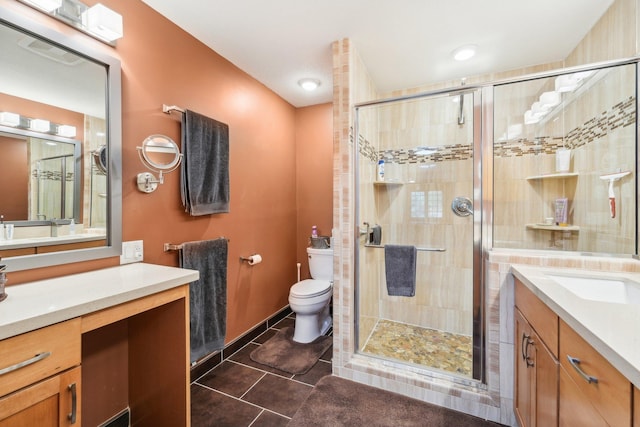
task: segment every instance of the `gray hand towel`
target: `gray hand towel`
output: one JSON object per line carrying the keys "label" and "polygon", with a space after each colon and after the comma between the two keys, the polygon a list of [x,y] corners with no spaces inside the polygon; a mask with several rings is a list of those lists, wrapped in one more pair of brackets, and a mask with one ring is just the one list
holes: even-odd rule
{"label": "gray hand towel", "polygon": [[416,272],[416,266],[417,250],[415,246],[393,245],[384,245],[385,257],[385,267],[387,291],[389,296],[405,296],[410,297],[415,296]]}
{"label": "gray hand towel", "polygon": [[199,280],[190,283],[190,334],[191,362],[196,361],[200,358],[214,351],[223,349],[226,332],[227,282],[227,242],[225,238],[220,239],[183,243],[180,255],[180,267],[198,270],[200,274]]}
{"label": "gray hand towel", "polygon": [[193,216],[229,212],[229,130],[228,125],[186,109],[182,117],[182,145],[183,159],[181,171],[181,192],[182,202],[186,212]]}

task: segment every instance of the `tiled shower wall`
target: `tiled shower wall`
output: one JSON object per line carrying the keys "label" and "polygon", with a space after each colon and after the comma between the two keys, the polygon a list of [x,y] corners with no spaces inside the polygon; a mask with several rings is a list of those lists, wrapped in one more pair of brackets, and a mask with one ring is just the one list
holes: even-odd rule
{"label": "tiled shower wall", "polygon": [[[635,153],[635,65],[627,65],[601,71],[585,83],[593,85],[581,94],[564,94],[565,98],[575,96],[574,100],[542,125],[524,125],[522,136],[497,141],[494,145],[494,248],[546,249],[629,254],[635,250],[635,181],[632,174],[615,184],[617,208],[616,219],[609,216],[608,183],[600,179],[600,175],[620,171],[635,171],[635,158],[628,153]],[[511,123],[522,123],[523,101],[531,103],[539,96],[531,81],[498,87],[494,102],[498,134]],[[569,224],[580,228],[576,231],[550,231],[531,228],[524,225],[542,223],[545,217],[554,217],[554,199],[564,197],[569,199]],[[572,151],[571,171],[578,176],[561,179],[527,179],[534,176],[556,173],[555,158],[557,148],[566,147]],[[553,79],[543,79],[548,83],[539,90],[548,90],[549,82],[553,87]]]}

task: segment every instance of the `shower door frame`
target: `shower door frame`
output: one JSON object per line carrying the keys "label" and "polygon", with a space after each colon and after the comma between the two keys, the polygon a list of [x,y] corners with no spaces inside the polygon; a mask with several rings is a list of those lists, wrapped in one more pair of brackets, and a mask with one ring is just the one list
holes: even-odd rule
{"label": "shower door frame", "polygon": [[[356,220],[354,226],[354,294],[355,299],[354,310],[355,320],[354,324],[355,352],[371,358],[375,355],[360,353],[359,318],[360,244],[360,204],[359,181],[360,177],[359,156],[359,118],[358,113],[361,108],[398,102],[439,97],[472,94],[473,102],[473,120],[472,165],[473,169],[472,188],[473,210],[472,219],[473,223],[472,252],[473,263],[472,350],[472,377],[468,378],[457,375],[433,370],[426,366],[422,369],[418,369],[419,373],[431,377],[445,377],[454,382],[465,384],[475,383],[486,384],[485,295],[484,285],[485,281],[484,262],[486,252],[490,246],[485,236],[490,236],[489,227],[482,219],[490,217],[491,198],[487,199],[485,194],[491,194],[491,185],[483,180],[483,170],[492,170],[492,146],[482,147],[483,138],[493,138],[493,87],[477,86],[469,86],[452,88],[355,104],[353,109],[354,119],[354,134],[353,138],[354,160],[354,214]],[[400,361],[389,361],[385,359],[385,363],[401,367],[408,368],[406,364]]]}

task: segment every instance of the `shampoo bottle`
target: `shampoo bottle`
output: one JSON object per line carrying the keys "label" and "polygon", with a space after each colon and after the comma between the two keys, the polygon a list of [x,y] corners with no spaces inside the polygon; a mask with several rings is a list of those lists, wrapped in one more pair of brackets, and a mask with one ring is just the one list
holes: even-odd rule
{"label": "shampoo bottle", "polygon": [[384,171],[385,161],[382,159],[381,158],[378,162],[377,169],[377,181],[384,181]]}

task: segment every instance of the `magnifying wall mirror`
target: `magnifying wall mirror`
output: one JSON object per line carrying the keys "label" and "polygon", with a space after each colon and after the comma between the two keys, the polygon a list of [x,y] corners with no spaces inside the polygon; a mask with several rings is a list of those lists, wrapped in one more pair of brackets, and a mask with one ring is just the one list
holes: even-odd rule
{"label": "magnifying wall mirror", "polygon": [[141,147],[137,147],[140,158],[143,164],[150,170],[159,174],[158,179],[151,173],[147,172],[138,174],[137,179],[138,189],[143,192],[148,193],[154,192],[158,185],[163,183],[163,173],[173,172],[180,164],[182,159],[182,155],[178,146],[172,139],[164,135],[155,134],[146,138],[143,142]]}

